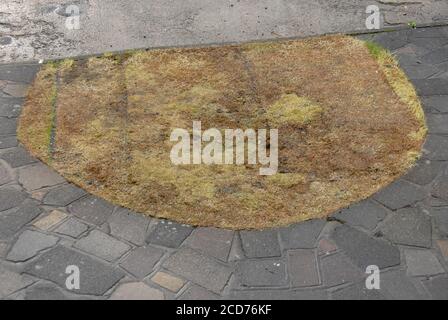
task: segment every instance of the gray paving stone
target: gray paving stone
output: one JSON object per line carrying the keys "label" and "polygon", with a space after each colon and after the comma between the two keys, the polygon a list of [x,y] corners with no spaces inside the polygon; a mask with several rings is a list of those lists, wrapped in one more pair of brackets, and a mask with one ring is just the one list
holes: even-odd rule
{"label": "gray paving stone", "polygon": [[19,181],[23,186],[23,187],[29,191],[40,189],[44,187],[50,187],[65,182],[65,179],[61,176],[55,171],[47,166],[43,164],[34,165],[19,169]]}
{"label": "gray paving stone", "polygon": [[235,291],[231,292],[229,299],[234,300],[270,300],[268,301],[277,300],[328,300],[328,294],[325,290],[321,289],[292,290],[278,289],[271,290],[269,289],[265,289],[263,290],[253,290]]}
{"label": "gray paving stone", "polygon": [[394,243],[410,246],[414,246],[430,248],[432,243],[432,231],[431,220],[429,216],[425,214],[420,210],[415,208],[406,208],[400,210],[393,214],[381,229],[381,231],[387,239]]}
{"label": "gray paving stone", "polygon": [[448,238],[448,208],[431,208],[429,212],[432,217],[433,217],[435,229],[435,233],[437,234],[437,238]]}
{"label": "gray paving stone", "polygon": [[445,172],[440,176],[436,179],[431,191],[431,195],[437,198],[441,199],[445,201],[448,201],[448,173],[445,169]]}
{"label": "gray paving stone", "polygon": [[429,52],[434,51],[438,49],[447,43],[446,39],[442,38],[415,38],[411,41],[416,47],[425,49]]}
{"label": "gray paving stone", "polygon": [[283,246],[286,249],[296,249],[301,248],[306,249],[311,248],[315,248],[317,244],[317,239],[323,228],[326,222],[323,220],[317,219],[313,219],[308,221],[292,225],[288,227],[278,229]]}
{"label": "gray paving stone", "polygon": [[386,299],[382,293],[378,292],[378,290],[372,289],[371,290],[367,289],[364,282],[362,282],[339,290],[332,293],[333,300],[384,300]]}
{"label": "gray paving stone", "polygon": [[281,249],[279,243],[278,236],[278,232],[275,230],[264,230],[260,231],[241,231],[240,235],[242,243],[242,247],[246,257],[249,258],[277,257],[281,256]]}
{"label": "gray paving stone", "polygon": [[76,216],[83,220],[93,224],[100,225],[107,221],[113,210],[113,205],[99,198],[92,196],[87,196],[76,201],[69,205],[68,210]]}
{"label": "gray paving stone", "polygon": [[163,264],[166,269],[187,279],[207,289],[219,294],[227,282],[232,272],[231,268],[189,248],[184,247],[175,253]]}
{"label": "gray paving stone", "polygon": [[39,284],[35,285],[26,290],[24,300],[49,300],[53,301],[58,300],[67,300],[69,299],[60,289],[53,285],[49,284]]}
{"label": "gray paving stone", "polygon": [[28,85],[27,84],[17,83],[9,83],[3,88],[3,92],[10,96],[20,98],[26,97],[25,96],[28,89]]}
{"label": "gray paving stone", "polygon": [[102,295],[119,281],[124,276],[124,272],[107,264],[98,261],[88,256],[71,249],[59,245],[45,253],[38,259],[27,266],[26,272],[39,278],[48,280],[56,283],[64,289],[67,277],[66,270],[67,266],[76,265],[80,271],[80,289],[73,292],[79,294]]}
{"label": "gray paving stone", "polygon": [[6,151],[0,155],[0,158],[4,160],[13,168],[15,168],[23,166],[30,164],[35,163],[37,160],[30,155],[26,150],[21,147],[19,147]]}
{"label": "gray paving stone", "polygon": [[145,243],[146,233],[150,222],[150,218],[134,213],[131,211],[126,209],[122,209],[112,215],[108,220],[111,234],[117,237],[124,239],[137,245],[142,245]]}
{"label": "gray paving stone", "polygon": [[43,203],[47,205],[59,206],[61,207],[66,206],[85,195],[86,193],[85,191],[71,184],[68,184],[60,186],[50,190],[43,199]]}
{"label": "gray paving stone", "polygon": [[439,274],[444,273],[444,269],[435,255],[429,250],[406,249],[404,252],[406,260],[407,268],[407,274],[410,276],[427,276]]}
{"label": "gray paving stone", "polygon": [[445,162],[426,160],[422,160],[417,163],[415,167],[410,170],[403,178],[418,185],[426,185],[433,181],[438,174],[447,166]]}
{"label": "gray paving stone", "polygon": [[189,287],[179,296],[179,300],[218,300],[220,297],[216,294],[209,291],[201,287],[196,285],[193,285]]}
{"label": "gray paving stone", "polygon": [[88,236],[82,238],[76,242],[74,246],[79,249],[86,252],[90,253],[96,256],[108,261],[112,261],[116,260],[122,256],[132,248],[129,245],[118,240],[100,231],[96,230],[92,230]]}
{"label": "gray paving stone", "polygon": [[54,236],[48,235],[42,233],[29,230],[25,230],[19,237],[9,252],[6,258],[8,260],[16,262],[22,262],[27,260],[33,257],[43,250],[53,247],[58,242],[58,238]]}
{"label": "gray paving stone", "polygon": [[8,118],[0,117],[0,135],[12,135],[16,133],[17,120],[13,118],[12,119]]}
{"label": "gray paving stone", "polygon": [[8,170],[7,170],[5,166],[2,165],[2,163],[0,163],[0,186],[9,182],[12,180],[12,177]]}
{"label": "gray paving stone", "polygon": [[131,252],[120,264],[125,270],[132,274],[137,278],[142,279],[152,272],[156,264],[158,263],[165,253],[165,251],[161,249],[149,246],[144,247],[140,247]]}
{"label": "gray paving stone", "polygon": [[192,227],[174,222],[164,220],[160,220],[154,229],[150,233],[147,239],[148,243],[154,244],[171,248],[176,248],[180,246],[185,239],[189,236],[193,229]]}
{"label": "gray paving stone", "polygon": [[11,209],[0,214],[0,239],[6,239],[15,235],[21,228],[34,219],[41,213],[41,210],[34,201],[26,201],[18,207]]}
{"label": "gray paving stone", "polygon": [[39,65],[35,64],[20,64],[16,65],[0,65],[0,80],[6,80],[16,82],[20,82],[31,83],[40,67]]}
{"label": "gray paving stone", "polygon": [[439,96],[435,96],[423,97],[422,100],[423,104],[437,110],[438,111],[442,113],[447,113],[448,111],[448,95],[443,96],[443,95]]}
{"label": "gray paving stone", "polygon": [[428,135],[426,140],[423,146],[423,154],[422,158],[426,159],[435,160],[448,160],[448,139],[444,137],[440,136],[432,135]]}
{"label": "gray paving stone", "polygon": [[3,149],[17,147],[18,144],[16,136],[3,136],[5,137],[0,137],[0,149]]}
{"label": "gray paving stone", "polygon": [[345,255],[341,253],[337,253],[323,258],[321,260],[321,265],[323,284],[327,287],[332,287],[348,283],[354,283],[358,282],[363,278],[365,274],[348,259]]}
{"label": "gray paving stone", "polygon": [[404,46],[408,43],[408,39],[409,31],[407,30],[403,30],[395,33],[393,35],[389,35],[385,33],[376,34],[374,37],[373,41],[390,50],[395,50]]}
{"label": "gray paving stone", "polygon": [[26,195],[22,192],[12,188],[2,188],[4,189],[0,189],[0,211],[2,211],[7,210],[20,205],[26,199]]}
{"label": "gray paving stone", "polygon": [[229,254],[231,249],[232,243],[233,238],[235,233],[233,231],[215,228],[196,228],[191,235],[187,239],[187,245],[192,248],[202,252],[207,255],[214,257],[225,262],[228,260]]}
{"label": "gray paving stone", "polygon": [[375,199],[389,208],[394,210],[402,208],[413,204],[425,198],[425,194],[424,190],[420,187],[409,182],[404,180],[398,180],[374,195]]}
{"label": "gray paving stone", "polygon": [[268,259],[266,260],[245,260],[240,262],[237,267],[236,274],[240,286],[245,287],[282,287],[288,285],[285,263],[280,259]]}
{"label": "gray paving stone", "polygon": [[9,270],[0,265],[0,299],[2,299],[32,284],[34,282],[28,276],[24,276]]}
{"label": "gray paving stone", "polygon": [[443,276],[441,277],[437,277],[430,280],[426,281],[423,282],[425,286],[430,293],[432,295],[433,299],[440,300],[448,300],[448,278],[447,276]]}
{"label": "gray paving stone", "polygon": [[426,119],[429,133],[434,134],[447,134],[448,132],[448,114],[436,114],[432,113],[426,115]]}
{"label": "gray paving stone", "polygon": [[164,296],[163,292],[157,289],[149,287],[149,286],[142,282],[134,282],[128,283],[120,284],[116,290],[113,293],[110,298],[110,300],[163,300]]}
{"label": "gray paving stone", "polygon": [[392,299],[399,300],[419,300],[427,298],[423,293],[420,292],[410,278],[406,276],[404,272],[400,270],[386,272],[381,274],[380,282],[381,290],[385,292],[387,296]]}
{"label": "gray paving stone", "polygon": [[444,95],[448,95],[448,79],[425,79],[423,80],[414,80],[413,83],[416,88],[419,95],[425,96]]}
{"label": "gray paving stone", "polygon": [[0,117],[15,118],[19,116],[20,114],[21,109],[22,99],[14,98],[0,98]]}
{"label": "gray paving stone", "polygon": [[343,250],[348,257],[362,270],[366,270],[366,267],[370,265],[376,265],[381,269],[401,264],[400,263],[400,252],[396,247],[381,239],[371,237],[366,234],[346,225],[341,225],[335,229],[332,235],[333,238],[338,247]]}
{"label": "gray paving stone", "polygon": [[425,64],[421,64],[419,65],[408,65],[402,66],[402,68],[405,72],[409,79],[413,80],[414,79],[426,79],[431,76],[436,74],[439,70],[438,68],[432,65]]}
{"label": "gray paving stone", "polygon": [[389,211],[380,205],[374,202],[370,201],[362,201],[352,205],[348,208],[341,211],[331,216],[341,221],[347,223],[353,226],[357,226],[362,227],[368,230],[373,230],[378,224],[381,221],[385,218]]}
{"label": "gray paving stone", "polygon": [[448,61],[448,46],[445,46],[440,48],[425,55],[421,58],[423,62],[435,65],[444,62]]}
{"label": "gray paving stone", "polygon": [[69,236],[73,238],[77,238],[82,234],[88,230],[88,226],[85,224],[74,218],[70,218],[55,229],[54,232],[58,233],[59,234]]}
{"label": "gray paving stone", "polygon": [[315,251],[310,249],[298,249],[296,250],[292,250],[288,252],[288,258],[287,267],[292,287],[305,287],[316,286],[320,284],[320,280],[319,269],[317,259],[317,255]]}

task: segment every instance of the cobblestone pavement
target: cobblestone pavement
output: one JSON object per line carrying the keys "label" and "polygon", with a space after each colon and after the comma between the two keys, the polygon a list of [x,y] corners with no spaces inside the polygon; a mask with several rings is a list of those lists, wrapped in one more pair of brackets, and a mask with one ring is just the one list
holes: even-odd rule
{"label": "cobblestone pavement", "polygon": [[[448,26],[383,33],[366,36],[395,52],[422,98],[430,130],[421,160],[409,173],[370,198],[338,212],[326,220],[312,220],[287,227],[262,231],[233,231],[210,228],[194,228],[168,221],[147,218],[94,197],[67,182],[27,153],[16,141],[16,122],[27,86],[38,69],[38,64],[0,65],[0,299],[123,299],[132,298],[155,299],[430,299],[448,299]],[[381,270],[381,290],[367,290],[365,286],[366,268],[376,264]],[[66,269],[69,264],[80,267],[81,281],[79,290],[67,290],[66,285]]]}
{"label": "cobblestone pavement", "polygon": [[[26,61],[147,47],[192,45],[289,37],[299,37],[336,32],[366,31],[367,6],[377,5],[381,14],[381,28],[404,25],[413,22],[419,25],[448,23],[448,6],[446,0],[261,0],[256,1],[248,0],[135,0],[129,1],[113,0],[1,0],[0,8],[0,62]],[[66,28],[73,26],[68,16],[78,14],[70,9],[70,5],[76,5],[79,10],[79,29]]]}

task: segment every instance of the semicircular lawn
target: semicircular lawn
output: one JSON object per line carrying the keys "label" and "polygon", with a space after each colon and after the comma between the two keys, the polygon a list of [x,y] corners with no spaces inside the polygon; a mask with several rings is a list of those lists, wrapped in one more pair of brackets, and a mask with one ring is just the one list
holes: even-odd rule
{"label": "semicircular lawn", "polygon": [[[193,225],[241,229],[261,229],[326,216],[339,209],[372,195],[408,170],[419,156],[426,133],[424,114],[415,91],[391,54],[375,45],[346,36],[329,36],[296,41],[288,41],[196,48],[136,51],[118,55],[110,54],[86,59],[51,62],[43,66],[29,91],[19,123],[18,135],[21,142],[34,154],[69,180],[97,196],[147,215],[166,218]],[[265,156],[273,156],[278,149],[278,164],[268,175],[260,175],[260,168],[267,166],[260,154],[250,150],[250,134],[244,139],[242,161],[226,157],[226,129],[253,130],[257,135],[255,149],[261,150],[260,137],[266,128]],[[184,140],[172,140],[175,128],[188,133]],[[200,123],[202,138],[192,137],[193,123]],[[214,145],[209,154],[215,162],[201,158],[206,152],[207,142]],[[179,162],[173,161],[172,150],[182,142],[185,149],[176,149]],[[278,141],[268,134],[278,130]]]}

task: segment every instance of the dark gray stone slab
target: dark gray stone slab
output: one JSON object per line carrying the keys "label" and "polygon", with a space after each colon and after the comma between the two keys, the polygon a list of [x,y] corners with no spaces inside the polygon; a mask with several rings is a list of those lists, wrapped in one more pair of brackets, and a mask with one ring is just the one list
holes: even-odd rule
{"label": "dark gray stone slab", "polygon": [[422,188],[409,182],[405,180],[398,180],[374,195],[375,199],[389,208],[394,210],[408,206],[420,201],[425,198],[426,194]]}
{"label": "dark gray stone slab", "polygon": [[63,300],[67,300],[69,299],[60,289],[53,285],[49,284],[37,284],[27,289],[24,298],[26,300],[49,300],[54,301]]}
{"label": "dark gray stone slab", "polygon": [[21,228],[34,219],[41,213],[41,210],[34,201],[26,201],[18,207],[11,209],[0,214],[0,239],[6,239],[16,234]]}
{"label": "dark gray stone slab", "polygon": [[23,99],[19,98],[1,98],[0,96],[0,117],[17,118],[20,114],[21,108],[22,102],[23,104]]}
{"label": "dark gray stone slab", "polygon": [[5,152],[0,155],[0,158],[4,160],[13,168],[24,166],[36,162],[37,160],[30,155],[26,150],[21,147],[17,147],[17,148],[12,149]]}
{"label": "dark gray stone slab", "polygon": [[447,40],[443,38],[413,38],[412,43],[418,48],[426,49],[429,52],[437,50],[442,46],[447,44]]}
{"label": "dark gray stone slab", "polygon": [[12,148],[17,146],[18,144],[16,136],[3,136],[5,137],[0,137],[0,149]]}
{"label": "dark gray stone slab", "polygon": [[19,169],[19,182],[27,191],[31,191],[40,189],[46,187],[51,187],[65,182],[65,179],[61,176],[54,170],[46,165],[39,163],[34,165]]}
{"label": "dark gray stone slab", "polygon": [[443,96],[443,95],[439,96],[435,96],[423,97],[422,100],[423,104],[437,110],[439,112],[443,113],[447,113],[448,111],[448,95]]}
{"label": "dark gray stone slab", "polygon": [[414,80],[413,83],[416,88],[419,95],[425,96],[444,95],[448,95],[448,79],[426,79],[424,80]]}
{"label": "dark gray stone slab", "polygon": [[405,249],[404,254],[406,259],[407,271],[408,276],[428,276],[445,273],[445,271],[436,256],[429,250]]}
{"label": "dark gray stone slab", "polygon": [[326,222],[320,219],[315,219],[292,225],[288,227],[278,229],[283,246],[285,249],[308,248],[315,248],[317,244],[317,240]]}
{"label": "dark gray stone slab", "polygon": [[13,118],[10,118],[0,117],[0,135],[12,135],[16,133],[17,120]]}
{"label": "dark gray stone slab", "polygon": [[420,160],[404,177],[404,179],[419,185],[426,185],[432,182],[435,178],[446,166],[445,162],[426,160]]}
{"label": "dark gray stone slab", "polygon": [[236,273],[237,279],[241,287],[283,287],[288,285],[285,263],[280,259],[268,259],[266,260],[245,260],[240,262],[237,267]]}
{"label": "dark gray stone slab", "polygon": [[445,171],[443,174],[436,179],[431,191],[431,195],[435,197],[443,200],[448,201],[448,172]]}
{"label": "dark gray stone slab", "polygon": [[118,240],[102,232],[95,229],[87,236],[82,238],[76,242],[74,246],[79,249],[94,255],[108,261],[113,261],[118,259],[131,249],[129,245]]}
{"label": "dark gray stone slab", "polygon": [[379,290],[371,289],[372,290],[367,289],[364,282],[341,289],[332,293],[333,300],[384,300],[386,299],[383,294],[378,291]]}
{"label": "dark gray stone slab", "polygon": [[410,278],[406,276],[404,272],[400,270],[386,272],[381,274],[381,280],[380,285],[382,290],[386,293],[387,297],[396,300],[419,300],[427,298],[423,293],[420,292]]}
{"label": "dark gray stone slab", "polygon": [[346,225],[341,225],[335,229],[332,235],[333,238],[338,247],[343,250],[350,259],[362,270],[366,270],[367,266],[372,265],[376,265],[381,269],[401,264],[400,263],[400,253],[397,248],[384,240],[371,237],[366,234]]}
{"label": "dark gray stone slab", "polygon": [[38,64],[18,64],[16,65],[0,65],[0,80],[6,80],[16,82],[20,82],[31,83],[40,67]]}
{"label": "dark gray stone slab", "polygon": [[12,181],[12,177],[8,170],[6,168],[1,162],[0,165],[0,186],[5,184],[11,181]]}
{"label": "dark gray stone slab", "polygon": [[234,235],[233,231],[216,228],[196,228],[187,240],[187,245],[190,247],[200,251],[207,255],[214,257],[225,262],[228,260],[229,255],[231,248]]}
{"label": "dark gray stone slab", "polygon": [[430,113],[432,114],[427,114],[426,117],[428,128],[429,133],[434,134],[447,134],[448,132],[448,114],[438,114]]}
{"label": "dark gray stone slab", "polygon": [[276,230],[264,230],[262,231],[241,231],[240,234],[242,245],[243,250],[246,257],[251,258],[276,257],[281,256],[281,251],[278,238],[278,234]]}
{"label": "dark gray stone slab", "polygon": [[368,230],[373,230],[377,225],[381,221],[385,218],[389,211],[380,205],[371,201],[361,201],[333,215],[332,217],[349,224],[353,226],[359,226],[364,228]]}
{"label": "dark gray stone slab", "polygon": [[432,233],[431,220],[429,216],[425,214],[420,210],[415,208],[406,208],[400,210],[393,214],[390,218],[384,225],[381,230],[385,237],[394,243],[410,246],[426,247],[427,248],[431,247],[432,241]]}
{"label": "dark gray stone slab", "polygon": [[448,160],[448,139],[444,137],[440,136],[432,135],[428,135],[426,140],[423,146],[423,154],[422,158],[426,159],[435,160]]}
{"label": "dark gray stone slab", "polygon": [[430,280],[426,281],[423,282],[425,287],[430,293],[431,294],[433,299],[440,300],[448,300],[448,276],[444,276],[440,277],[437,277]]}
{"label": "dark gray stone slab", "polygon": [[154,244],[171,248],[175,248],[179,247],[182,243],[190,234],[194,229],[190,226],[189,226],[165,220],[160,220],[154,229],[150,233],[146,242]]}
{"label": "dark gray stone slab", "polygon": [[93,224],[100,225],[107,221],[107,220],[112,213],[114,206],[106,201],[96,197],[92,196],[87,196],[76,201],[69,205],[68,210],[76,216],[84,220]]}
{"label": "dark gray stone slab", "polygon": [[434,222],[435,230],[436,233],[438,238],[448,238],[448,208],[431,208],[430,210],[430,214],[433,218]]}
{"label": "dark gray stone slab", "polygon": [[405,72],[409,79],[426,79],[433,75],[435,75],[439,70],[438,68],[432,65],[425,64],[421,64],[419,65],[408,65],[402,66],[402,68]]}
{"label": "dark gray stone slab", "polygon": [[0,299],[2,299],[32,284],[34,282],[30,278],[11,271],[7,269],[0,265]]}
{"label": "dark gray stone slab", "polygon": [[287,267],[292,287],[305,287],[316,286],[320,284],[320,280],[319,269],[317,259],[317,255],[315,250],[309,249],[298,249],[296,250],[292,250],[288,252],[288,258]]}
{"label": "dark gray stone slab", "polygon": [[226,284],[232,272],[231,268],[189,248],[182,248],[164,262],[164,266],[166,269],[183,277],[209,290],[219,294]]}
{"label": "dark gray stone slab", "polygon": [[354,283],[358,282],[363,278],[365,274],[348,259],[345,255],[341,253],[337,253],[323,258],[321,260],[321,265],[323,284],[327,287],[332,287],[348,283]]}
{"label": "dark gray stone slab", "polygon": [[373,41],[386,48],[389,50],[395,50],[404,46],[408,43],[408,39],[409,31],[407,30],[403,30],[397,32],[392,35],[393,34],[382,33],[376,34],[373,39]]}
{"label": "dark gray stone slab", "polygon": [[448,61],[448,46],[445,46],[440,48],[425,55],[421,58],[423,62],[430,64],[436,65],[437,64]]}
{"label": "dark gray stone slab", "polygon": [[102,295],[119,281],[124,276],[124,272],[115,267],[98,261],[88,256],[71,249],[59,245],[53,249],[43,254],[40,258],[28,265],[25,271],[31,275],[57,283],[60,287],[64,288],[68,275],[66,271],[67,266],[73,265],[78,267],[80,271],[80,289],[74,292],[79,294]]}
{"label": "dark gray stone slab", "polygon": [[120,209],[108,219],[111,235],[124,239],[137,245],[144,245],[148,227],[150,222],[150,218],[135,213],[129,210],[125,209]]}
{"label": "dark gray stone slab", "polygon": [[180,295],[179,300],[217,300],[220,298],[218,295],[211,292],[199,286],[193,285],[188,288]]}
{"label": "dark gray stone slab", "polygon": [[144,247],[140,247],[131,252],[120,264],[124,269],[132,274],[136,277],[141,279],[145,277],[153,271],[156,264],[158,263],[165,253],[165,251],[161,249],[149,246]]}
{"label": "dark gray stone slab", "polygon": [[56,233],[74,238],[77,238],[82,234],[88,230],[88,226],[85,224],[74,218],[70,218],[59,226],[53,231],[56,232]]}
{"label": "dark gray stone slab", "polygon": [[232,291],[228,299],[235,300],[270,300],[268,301],[277,300],[328,300],[328,293],[323,289],[317,289],[295,290],[276,289],[272,290],[268,289],[262,290],[252,290],[236,291]]}
{"label": "dark gray stone slab", "polygon": [[71,184],[63,185],[50,190],[43,199],[43,203],[47,205],[59,206],[61,207],[66,206],[85,195],[86,193],[85,191]]}
{"label": "dark gray stone slab", "polygon": [[27,260],[33,257],[43,250],[53,247],[58,241],[57,237],[29,230],[25,230],[19,237],[12,247],[7,256],[6,259],[10,261],[18,262],[22,262]]}
{"label": "dark gray stone slab", "polygon": [[22,192],[12,188],[2,188],[4,189],[0,189],[0,211],[2,211],[10,209],[19,206],[26,199],[26,195]]}

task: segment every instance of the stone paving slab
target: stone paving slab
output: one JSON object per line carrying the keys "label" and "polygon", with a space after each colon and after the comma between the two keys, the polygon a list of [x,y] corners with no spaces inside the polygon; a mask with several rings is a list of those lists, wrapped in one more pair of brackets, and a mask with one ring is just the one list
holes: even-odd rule
{"label": "stone paving slab", "polygon": [[191,235],[187,240],[187,245],[192,248],[202,252],[210,256],[225,262],[227,261],[230,253],[234,236],[234,232],[233,231],[215,228],[197,228]]}
{"label": "stone paving slab", "polygon": [[142,279],[148,275],[153,271],[155,266],[165,254],[165,251],[161,249],[149,246],[144,247],[140,247],[131,252],[129,255],[124,258],[120,264],[122,268],[129,272],[139,279]]}
{"label": "stone paving slab", "polygon": [[24,288],[32,284],[33,282],[30,277],[18,274],[7,269],[0,265],[0,299],[6,298],[8,296],[19,290]]}
{"label": "stone paving slab", "polygon": [[101,258],[108,261],[113,261],[118,259],[131,249],[129,245],[118,240],[102,232],[97,230],[93,230],[90,234],[82,238],[76,242],[74,246],[79,249]]}
{"label": "stone paving slab", "polygon": [[21,234],[11,249],[6,257],[7,260],[17,262],[22,262],[27,260],[37,255],[41,251],[53,247],[58,242],[58,238],[54,236],[48,235],[38,232],[27,230]]}
{"label": "stone paving slab", "polygon": [[41,213],[41,208],[37,207],[35,202],[27,200],[17,207],[4,212],[0,214],[0,239],[6,239],[12,237],[26,225],[34,219]]}
{"label": "stone paving slab", "polygon": [[83,198],[76,201],[68,206],[68,210],[72,213],[79,218],[88,222],[99,226],[106,222],[109,217],[112,213],[114,206],[104,200],[97,198],[93,196],[88,196]]}
{"label": "stone paving slab", "polygon": [[122,209],[115,213],[109,217],[108,222],[111,234],[116,237],[121,238],[137,245],[144,245],[148,227],[150,222],[148,218],[134,213],[126,209]]}
{"label": "stone paving slab", "polygon": [[68,205],[77,200],[86,194],[85,191],[71,184],[63,185],[50,190],[43,199],[43,203],[47,205],[58,206],[63,207]]}

